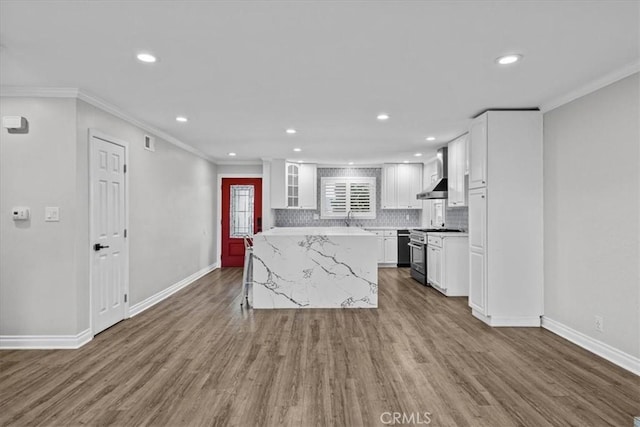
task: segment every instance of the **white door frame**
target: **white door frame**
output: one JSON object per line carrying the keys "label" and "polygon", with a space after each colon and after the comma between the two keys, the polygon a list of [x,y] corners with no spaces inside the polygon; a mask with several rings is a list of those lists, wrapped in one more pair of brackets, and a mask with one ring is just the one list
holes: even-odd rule
{"label": "white door frame", "polygon": [[[217,268],[221,268],[222,231],[222,178],[263,178],[263,174],[251,173],[219,173],[217,176],[217,185],[216,189],[217,195],[217,223],[216,227],[217,243],[216,249],[217,257]],[[263,193],[263,204],[264,202],[264,190]],[[264,204],[263,209],[264,211]]]}
{"label": "white door frame", "polygon": [[[125,152],[125,165],[129,165],[129,146],[128,142],[112,137],[98,130],[90,128],[88,132],[88,153],[89,159],[88,164],[89,174],[89,201],[88,205],[89,217],[89,245],[87,249],[90,253],[89,260],[89,302],[90,328],[92,336],[96,335],[94,331],[93,302],[93,257],[92,238],[94,229],[92,207],[94,196],[92,183],[94,176],[93,158],[92,154],[95,147],[92,143],[93,137],[123,147]],[[124,284],[124,289],[127,299],[124,305],[124,319],[130,318],[129,310],[130,304],[129,275],[129,239],[128,235],[129,227],[129,171],[124,172],[125,194],[125,216],[124,221],[127,232],[127,236],[124,240],[124,246],[126,254],[125,259]]]}

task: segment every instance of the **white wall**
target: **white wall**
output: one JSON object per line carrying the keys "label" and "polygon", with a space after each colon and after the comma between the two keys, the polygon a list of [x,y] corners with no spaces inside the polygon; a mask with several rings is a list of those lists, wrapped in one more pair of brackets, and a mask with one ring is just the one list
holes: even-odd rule
{"label": "white wall", "polygon": [[[215,214],[216,210],[215,187],[217,173],[216,166],[157,137],[155,153],[144,150],[142,142],[145,132],[123,120],[76,99],[32,98],[0,98],[1,115],[22,115],[30,121],[29,134],[9,134],[3,129],[0,136],[0,335],[74,335],[89,328],[89,268],[90,244],[88,231],[88,128],[94,128],[129,143],[130,224],[130,304],[134,305],[215,262],[216,258]],[[32,220],[26,224],[13,223],[10,214],[11,206],[28,205],[32,210]],[[59,223],[44,222],[44,206],[59,206],[61,219]]]}
{"label": "white wall", "polygon": [[[6,129],[0,129],[0,335],[54,335],[75,334],[80,331],[77,319],[77,289],[75,249],[76,222],[82,215],[76,205],[76,99],[46,99],[0,98],[0,115],[21,115],[29,120],[29,134],[9,134]],[[31,211],[31,220],[27,222],[13,222],[11,215],[12,206],[28,206]],[[44,222],[44,206],[59,206],[61,222]]]}
{"label": "white wall", "polygon": [[259,174],[262,174],[263,170],[262,164],[250,165],[240,165],[226,164],[222,164],[217,166],[217,173],[220,174],[239,174],[237,175],[245,174],[248,176]]}
{"label": "white wall", "polygon": [[[640,357],[640,213],[639,206],[640,184],[639,75],[635,74],[586,96],[546,113],[544,117],[544,182],[545,316],[634,357]],[[595,315],[604,317],[604,332],[596,332]]]}
{"label": "white wall", "polygon": [[[129,226],[130,250],[130,303],[133,305],[159,292],[188,276],[214,263],[216,259],[215,205],[216,166],[211,163],[156,137],[155,152],[144,150],[144,131],[83,101],[78,101],[78,146],[83,148],[83,160],[88,158],[86,149],[89,128],[95,128],[111,136],[129,143],[130,222]],[[79,175],[83,185],[82,194],[87,195],[88,191],[84,177],[88,176],[87,163]],[[82,263],[88,265],[88,252]],[[88,302],[88,293],[85,298]]]}

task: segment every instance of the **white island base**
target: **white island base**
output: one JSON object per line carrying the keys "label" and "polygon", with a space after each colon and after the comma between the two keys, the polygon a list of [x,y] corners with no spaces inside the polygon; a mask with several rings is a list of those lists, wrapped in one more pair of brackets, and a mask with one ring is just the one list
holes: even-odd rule
{"label": "white island base", "polygon": [[377,256],[376,235],[362,229],[345,227],[317,228],[298,227],[294,228],[274,228],[254,236],[253,263],[253,307],[257,309],[276,308],[377,308],[378,303]]}

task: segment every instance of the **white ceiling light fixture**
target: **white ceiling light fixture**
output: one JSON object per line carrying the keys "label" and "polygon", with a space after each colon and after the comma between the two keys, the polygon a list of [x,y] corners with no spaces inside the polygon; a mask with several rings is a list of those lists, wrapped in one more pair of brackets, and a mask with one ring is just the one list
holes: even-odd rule
{"label": "white ceiling light fixture", "polygon": [[355,162],[352,161],[348,162],[348,165],[353,165],[354,163]]}
{"label": "white ceiling light fixture", "polygon": [[140,62],[147,63],[153,63],[157,62],[157,57],[149,53],[144,52],[140,52],[142,53],[137,54],[137,58]]}
{"label": "white ceiling light fixture", "polygon": [[500,65],[508,65],[513,64],[520,61],[521,60],[523,56],[520,54],[507,54],[509,55],[504,55],[499,57],[496,59],[496,63]]}
{"label": "white ceiling light fixture", "polygon": [[429,136],[425,138],[427,139],[425,140],[430,141],[434,141],[436,138],[433,136]]}
{"label": "white ceiling light fixture", "polygon": [[300,148],[293,148],[293,151],[296,152],[300,152],[303,150]]}
{"label": "white ceiling light fixture", "polygon": [[302,160],[298,160],[298,163],[304,163],[304,161]]}
{"label": "white ceiling light fixture", "polygon": [[292,135],[297,133],[297,131],[296,130],[292,128],[287,128],[285,132],[288,134]]}
{"label": "white ceiling light fixture", "polygon": [[377,120],[381,121],[385,121],[389,119],[391,117],[387,114],[385,113],[381,113],[377,115]]}
{"label": "white ceiling light fixture", "polygon": [[414,156],[416,157],[420,157],[424,154],[420,153],[415,153]]}
{"label": "white ceiling light fixture", "polygon": [[230,152],[229,151],[228,156],[235,157],[237,154],[234,152]]}
{"label": "white ceiling light fixture", "polygon": [[188,122],[188,118],[187,118],[183,116],[177,116],[176,118],[176,122],[177,121],[181,123],[185,123]]}
{"label": "white ceiling light fixture", "polygon": [[402,162],[406,164],[410,162],[408,160],[404,160],[404,161]]}

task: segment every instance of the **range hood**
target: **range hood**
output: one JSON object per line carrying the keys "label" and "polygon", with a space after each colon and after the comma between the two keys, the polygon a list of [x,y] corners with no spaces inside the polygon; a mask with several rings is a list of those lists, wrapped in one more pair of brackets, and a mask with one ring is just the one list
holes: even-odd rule
{"label": "range hood", "polygon": [[416,195],[417,200],[438,199],[444,199],[448,198],[448,182],[447,178],[448,172],[448,165],[447,167],[448,160],[447,147],[444,147],[437,150],[437,158],[436,163],[437,179],[428,187]]}

